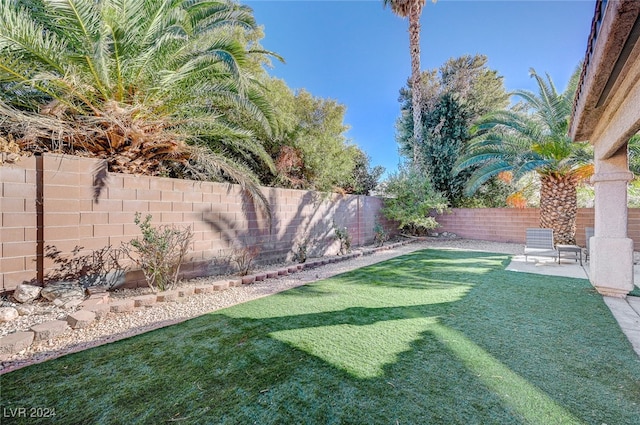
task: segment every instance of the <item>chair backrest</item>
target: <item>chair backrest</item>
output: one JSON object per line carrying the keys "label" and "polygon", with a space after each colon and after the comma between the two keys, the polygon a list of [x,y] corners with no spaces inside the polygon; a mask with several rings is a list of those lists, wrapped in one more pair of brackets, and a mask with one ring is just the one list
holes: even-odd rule
{"label": "chair backrest", "polygon": [[589,242],[590,238],[594,236],[594,228],[592,227],[586,227],[585,230],[586,241],[586,245],[587,251],[589,248]]}
{"label": "chair backrest", "polygon": [[526,244],[525,244],[527,248],[546,249],[554,249],[553,236],[553,229],[539,228],[527,228],[526,231]]}

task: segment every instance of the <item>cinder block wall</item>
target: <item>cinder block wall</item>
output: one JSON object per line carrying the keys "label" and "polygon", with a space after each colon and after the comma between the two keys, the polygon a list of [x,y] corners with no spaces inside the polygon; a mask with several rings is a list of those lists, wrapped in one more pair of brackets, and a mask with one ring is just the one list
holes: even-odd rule
{"label": "cinder block wall", "polygon": [[[0,167],[2,227],[1,231],[0,292],[12,290],[20,282],[38,278],[38,259],[42,275],[55,264],[39,255],[48,244],[68,254],[77,246],[83,247],[84,253],[111,245],[115,247],[140,235],[140,230],[134,222],[135,213],[152,214],[152,225],[169,224],[192,227],[194,236],[188,264],[182,269],[185,278],[220,273],[224,267],[223,257],[236,247],[256,245],[260,248],[260,263],[281,261],[291,255],[293,246],[304,238],[309,238],[310,257],[336,253],[339,245],[333,238],[333,224],[348,228],[355,246],[372,243],[374,237],[373,226],[378,220],[392,233],[395,226],[378,216],[383,201],[375,197],[327,195],[309,191],[266,188],[262,189],[270,204],[273,214],[270,227],[266,214],[236,185],[110,173],[106,173],[105,185],[95,185],[103,161],[85,158],[46,154],[39,157],[27,158],[16,164],[6,164]],[[141,273],[129,273],[127,280],[134,283],[142,278]]]}
{"label": "cinder block wall", "polygon": [[[465,238],[503,242],[525,243],[525,230],[529,227],[539,227],[539,209],[535,208],[517,209],[513,208],[495,208],[493,209],[452,209],[450,214],[439,215],[436,219],[442,225],[437,231],[441,232],[446,231],[454,233],[461,237]],[[584,227],[594,227],[594,211],[591,207],[578,209],[576,239],[577,245],[586,246]],[[640,251],[640,209],[634,208],[628,210],[628,237],[634,240],[634,249]]]}

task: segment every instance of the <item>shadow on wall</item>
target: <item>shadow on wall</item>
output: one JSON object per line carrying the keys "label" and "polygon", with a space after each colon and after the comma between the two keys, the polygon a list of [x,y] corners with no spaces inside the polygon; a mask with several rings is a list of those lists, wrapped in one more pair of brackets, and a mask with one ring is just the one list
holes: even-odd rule
{"label": "shadow on wall", "polygon": [[[36,279],[40,282],[57,264],[45,255],[46,246],[56,247],[64,258],[71,257],[77,247],[77,256],[89,256],[107,246],[117,247],[141,235],[140,229],[134,222],[134,213],[152,214],[152,227],[162,225],[191,226],[195,234],[183,276],[192,277],[218,273],[232,250],[247,247],[259,248],[258,262],[277,262],[292,259],[294,252],[307,242],[307,255],[311,257],[336,254],[341,244],[334,238],[334,226],[346,228],[352,239],[353,247],[373,242],[373,231],[376,221],[380,221],[392,233],[396,233],[391,223],[377,217],[382,203],[380,199],[366,196],[326,194],[309,191],[261,187],[273,211],[273,221],[269,223],[266,214],[236,185],[110,173],[104,160],[53,154],[43,154],[0,169],[0,184],[3,196],[0,204],[3,222],[0,244],[4,254],[0,261],[0,289],[10,292],[19,283]],[[127,282],[143,280],[141,273],[127,273]]]}
{"label": "shadow on wall", "polygon": [[[238,214],[229,212],[228,205],[221,204],[203,214],[203,219],[214,233],[220,233],[221,239],[228,248],[221,248],[217,256],[209,261],[203,261],[199,268],[206,274],[220,274],[234,271],[230,259],[239,252],[256,252],[256,263],[266,264],[293,260],[302,255],[300,250],[304,250],[304,255],[311,257],[338,254],[339,243],[334,236],[334,225],[347,228],[352,237],[357,236],[356,243],[360,242],[357,225],[359,210],[359,200],[357,196],[344,197],[334,194],[322,194],[317,192],[264,188],[274,216],[270,222],[265,212],[244,191],[241,195],[242,218]],[[232,189],[230,185],[228,192]]]}

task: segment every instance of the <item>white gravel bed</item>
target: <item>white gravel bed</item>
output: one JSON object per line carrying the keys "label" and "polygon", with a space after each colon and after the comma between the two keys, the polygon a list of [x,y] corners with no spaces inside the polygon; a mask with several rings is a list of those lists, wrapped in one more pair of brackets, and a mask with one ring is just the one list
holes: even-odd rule
{"label": "white gravel bed", "polygon": [[[98,319],[88,328],[71,330],[48,341],[36,342],[26,349],[10,357],[0,364],[0,373],[5,373],[18,368],[128,337],[173,324],[223,308],[279,292],[311,282],[418,250],[431,247],[486,251],[520,255],[523,251],[522,244],[515,244],[459,239],[429,239],[368,255],[325,265],[286,276],[206,294],[197,294],[182,298],[175,302],[160,303],[128,313],[109,313]],[[33,325],[53,320],[64,319],[69,312],[44,303],[36,303],[36,314],[21,316],[14,321],[0,324],[0,336],[19,331],[26,331]],[[199,278],[180,283],[181,285],[192,286],[220,281],[220,275],[207,278]],[[112,298],[139,295],[149,290],[134,290],[129,293],[125,291],[112,295]]]}

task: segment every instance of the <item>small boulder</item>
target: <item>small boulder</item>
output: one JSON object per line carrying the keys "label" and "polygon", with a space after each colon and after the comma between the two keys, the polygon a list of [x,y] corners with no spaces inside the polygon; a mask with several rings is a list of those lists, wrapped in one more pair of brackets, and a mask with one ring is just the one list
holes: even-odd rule
{"label": "small boulder", "polygon": [[158,297],[154,294],[150,294],[148,295],[141,295],[133,298],[135,308],[136,307],[142,307],[151,306],[156,303]]}
{"label": "small boulder", "polygon": [[27,303],[33,301],[39,297],[42,287],[33,285],[26,284],[18,284],[13,294],[13,298],[17,301],[21,303]]}
{"label": "small boulder", "polygon": [[133,311],[135,307],[135,302],[131,299],[121,299],[111,302],[110,304],[106,304],[110,306],[110,311],[114,313],[124,313]]}
{"label": "small boulder", "polygon": [[170,291],[165,291],[157,293],[157,301],[160,302],[168,302],[177,301],[178,295],[178,291],[176,290],[168,290]]}
{"label": "small boulder", "polygon": [[63,320],[55,320],[53,321],[45,322],[31,327],[30,330],[34,332],[34,341],[38,341],[49,340],[64,332],[67,328],[67,322]]}
{"label": "small boulder", "polygon": [[209,284],[204,284],[202,285],[198,285],[194,287],[194,292],[197,294],[210,293],[214,291],[213,285]]}
{"label": "small boulder", "polygon": [[15,307],[18,312],[20,316],[26,316],[34,314],[36,308],[34,305],[30,304],[20,304]]}
{"label": "small boulder", "polygon": [[220,281],[213,283],[212,287],[214,291],[219,291],[224,290],[229,288],[229,286],[230,286],[228,281]]}
{"label": "small boulder", "polygon": [[101,318],[105,316],[109,313],[111,312],[111,305],[108,303],[100,304],[102,303],[94,303],[96,304],[84,305],[83,304],[82,310],[85,310],[90,311],[96,314],[96,318]]}
{"label": "small boulder", "polygon": [[67,316],[66,320],[69,326],[73,329],[85,328],[91,325],[96,318],[96,313],[91,311],[85,310],[79,310],[79,311],[72,313]]}
{"label": "small boulder", "polygon": [[179,297],[185,297],[193,295],[195,292],[195,287],[191,286],[186,286],[178,289],[178,293]]}
{"label": "small boulder", "polygon": [[231,279],[229,282],[229,286],[232,287],[237,287],[242,286],[242,279],[238,278],[234,278],[236,279]]}
{"label": "small boulder", "polygon": [[69,308],[78,306],[84,299],[84,289],[80,285],[73,282],[67,282],[61,281],[52,283],[43,288],[41,292],[41,296],[52,302],[58,307]]}
{"label": "small boulder", "polygon": [[8,322],[12,321],[17,318],[19,314],[17,309],[13,307],[0,307],[0,322]]}
{"label": "small boulder", "polygon": [[242,284],[245,285],[250,284],[255,282],[255,275],[245,275],[247,276],[243,276],[241,279]]}
{"label": "small boulder", "polygon": [[34,332],[17,332],[1,337],[0,338],[0,355],[14,354],[19,352],[24,349],[28,348],[34,340]]}

